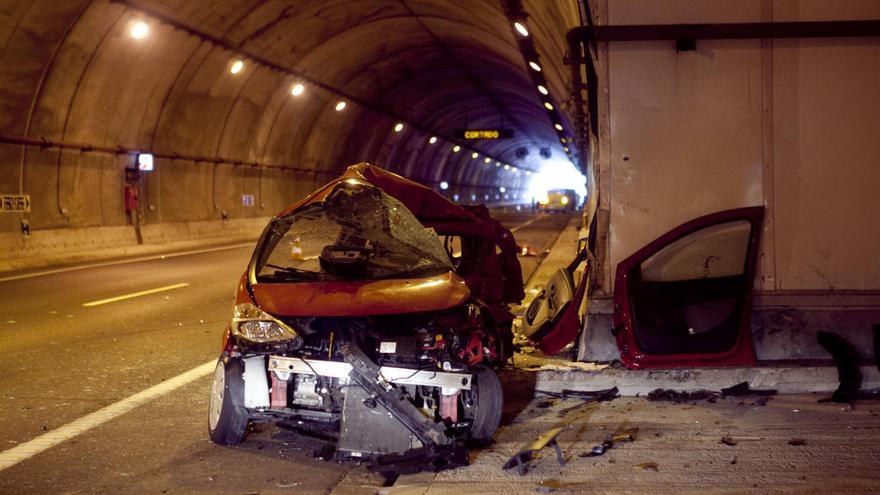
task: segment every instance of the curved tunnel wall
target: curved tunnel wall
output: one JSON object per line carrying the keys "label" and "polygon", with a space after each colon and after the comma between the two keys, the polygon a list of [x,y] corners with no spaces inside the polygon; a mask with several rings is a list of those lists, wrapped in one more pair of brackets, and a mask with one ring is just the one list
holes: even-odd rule
{"label": "curved tunnel wall", "polygon": [[[112,2],[108,0],[0,2],[0,58],[5,76],[0,97],[0,134],[99,147],[141,149],[185,158],[156,158],[156,169],[139,180],[141,215],[147,224],[270,216],[356,161],[371,161],[435,187],[443,180],[451,184],[446,194],[491,201],[501,185],[512,192],[526,183],[527,175],[500,166],[508,163],[523,170],[538,168],[537,149],[546,145],[562,156],[561,146],[534,87],[501,2],[387,0],[368,3],[341,0],[226,2],[163,0]],[[33,230],[122,226],[127,223],[123,197],[124,169],[133,165],[133,155],[74,151],[0,143],[0,156],[5,172],[0,179],[0,192],[31,194],[31,213],[0,216],[0,232],[18,233],[25,217]],[[524,8],[554,100],[565,116],[564,30],[577,24],[577,2],[526,2]],[[228,71],[237,54],[205,38],[179,28],[181,24],[369,102],[371,109],[350,101],[343,112],[333,110],[339,96],[308,83],[300,97],[291,96],[290,88],[301,79],[243,57],[244,67],[237,75]],[[429,129],[447,135],[466,124],[472,127],[512,127],[517,138],[507,141],[466,143],[481,153],[478,159],[471,158],[472,149],[451,150],[454,143],[442,138],[431,145]],[[147,21],[151,31],[145,39],[133,39],[129,33],[133,21]],[[395,115],[425,127],[394,132]],[[288,166],[291,171],[231,164],[231,160]],[[517,159],[515,149],[525,146],[533,151],[526,159]],[[242,206],[242,194],[255,195],[254,206]]]}

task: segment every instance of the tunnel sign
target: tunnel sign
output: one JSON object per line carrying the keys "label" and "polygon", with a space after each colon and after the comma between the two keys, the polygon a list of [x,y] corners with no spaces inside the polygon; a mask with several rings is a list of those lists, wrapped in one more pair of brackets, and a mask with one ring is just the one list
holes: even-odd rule
{"label": "tunnel sign", "polygon": [[513,130],[509,129],[459,129],[453,134],[456,138],[469,140],[486,139],[505,139],[513,137]]}
{"label": "tunnel sign", "polygon": [[250,207],[254,206],[255,202],[255,200],[254,195],[250,194],[243,194],[242,197],[242,205],[246,207]]}
{"label": "tunnel sign", "polygon": [[30,204],[30,196],[28,195],[2,194],[4,195],[0,195],[0,211],[5,212],[18,212],[25,213],[31,211]]}

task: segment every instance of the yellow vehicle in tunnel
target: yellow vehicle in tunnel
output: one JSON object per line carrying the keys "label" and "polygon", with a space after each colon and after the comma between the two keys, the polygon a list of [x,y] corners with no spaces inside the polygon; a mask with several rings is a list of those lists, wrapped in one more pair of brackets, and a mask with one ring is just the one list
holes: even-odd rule
{"label": "yellow vehicle in tunnel", "polygon": [[536,207],[537,211],[552,212],[575,212],[578,208],[579,198],[577,193],[571,189],[553,189],[548,191],[544,197],[538,199]]}

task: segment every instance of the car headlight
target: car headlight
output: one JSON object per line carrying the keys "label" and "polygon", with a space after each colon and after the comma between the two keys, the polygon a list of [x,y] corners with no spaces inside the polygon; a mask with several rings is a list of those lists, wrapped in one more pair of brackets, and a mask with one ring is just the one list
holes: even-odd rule
{"label": "car headlight", "polygon": [[567,196],[563,196],[561,199],[561,203],[564,205],[567,205],[569,201],[569,199]]}
{"label": "car headlight", "polygon": [[262,343],[296,339],[299,337],[296,331],[277,319],[250,303],[234,305],[231,325],[232,333],[254,342]]}

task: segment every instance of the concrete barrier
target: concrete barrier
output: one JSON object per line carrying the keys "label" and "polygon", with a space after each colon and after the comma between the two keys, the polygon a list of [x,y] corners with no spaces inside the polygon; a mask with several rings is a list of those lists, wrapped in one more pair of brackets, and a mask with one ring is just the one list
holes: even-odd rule
{"label": "concrete barrier", "polygon": [[36,230],[26,236],[19,233],[0,233],[0,249],[5,255],[0,261],[0,273],[59,266],[131,256],[152,254],[241,242],[257,239],[270,217],[260,217],[250,219],[216,220],[143,225],[141,229],[143,243],[139,245],[134,227],[128,226]]}

